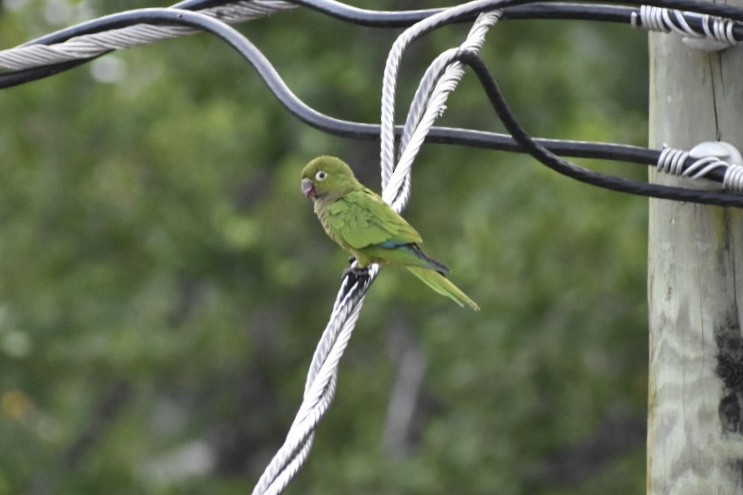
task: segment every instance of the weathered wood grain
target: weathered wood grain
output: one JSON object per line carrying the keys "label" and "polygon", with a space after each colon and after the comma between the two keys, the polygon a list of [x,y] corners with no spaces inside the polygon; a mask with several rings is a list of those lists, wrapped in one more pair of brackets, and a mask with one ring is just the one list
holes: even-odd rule
{"label": "weathered wood grain", "polygon": [[[743,494],[743,440],[741,420],[743,401],[743,342],[741,338],[741,309],[743,301],[743,211],[657,200],[650,200],[648,291],[650,312],[647,494],[657,495]],[[689,149],[701,141],[725,140],[743,149],[743,46],[715,53],[697,52],[684,46],[678,36],[651,34],[650,39],[650,146],[659,147],[664,143],[676,148]],[[651,171],[651,181],[675,184],[689,184],[685,180],[658,176]],[[729,4],[743,5],[743,0],[729,0]]]}

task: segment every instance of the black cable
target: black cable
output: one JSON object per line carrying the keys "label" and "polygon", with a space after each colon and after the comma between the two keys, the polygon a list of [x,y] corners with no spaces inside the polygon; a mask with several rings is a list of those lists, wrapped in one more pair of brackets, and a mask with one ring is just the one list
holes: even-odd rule
{"label": "black cable", "polygon": [[[633,9],[620,6],[585,6],[573,4],[535,2],[537,0],[503,0],[508,4],[516,5],[506,10],[506,18],[521,19],[594,19],[607,21],[628,23]],[[441,10],[437,9],[392,12],[386,11],[373,11],[349,6],[333,0],[292,0],[293,2],[344,21],[360,25],[378,27],[407,27]],[[22,45],[40,44],[49,45],[63,42],[75,37],[102,32],[139,23],[147,23],[146,17],[137,18],[138,14],[149,9],[139,9],[94,19],[32,40]],[[55,64],[49,68],[37,68],[12,72],[0,73],[0,90],[56,74],[92,60],[92,58],[71,62]],[[187,10],[199,10],[231,3],[233,0],[187,0],[170,7]],[[473,19],[478,13],[473,13],[451,21],[461,22]],[[124,16],[132,13],[134,17]],[[518,4],[532,4],[519,6]]]}
{"label": "black cable", "polygon": [[[570,169],[573,165],[556,157],[554,153],[578,157],[608,159],[626,161],[645,165],[657,163],[660,152],[638,147],[601,143],[589,143],[572,141],[532,140],[526,133],[527,141],[522,134],[520,141],[501,134],[453,128],[433,128],[427,137],[427,142],[453,144],[511,151],[528,151],[535,155],[533,144],[537,145],[560,161],[555,162],[550,157],[542,162],[558,171],[567,164],[566,175],[602,187],[637,194],[644,194],[659,197],[704,203],[740,206],[742,201],[734,196],[650,184],[607,176],[577,167],[578,171]],[[111,15],[85,24],[86,28],[94,32],[141,23],[186,25],[207,31],[223,39],[241,54],[256,70],[282,104],[298,118],[309,125],[331,134],[358,139],[379,139],[379,126],[335,119],[317,111],[295,96],[262,53],[241,34],[229,26],[206,15],[172,9],[143,9]],[[68,64],[79,64],[85,61],[76,61],[43,68],[56,73]],[[652,3],[665,4],[689,3],[676,0],[665,0]],[[8,79],[2,77],[18,73],[0,74],[0,89]],[[722,180],[721,172],[716,171],[711,178]],[[509,4],[527,3],[529,0],[511,0]],[[69,35],[68,29],[53,35],[62,36]],[[402,128],[398,126],[395,131],[399,135]],[[76,29],[82,29],[80,24]],[[690,159],[687,165],[694,161]]]}
{"label": "black cable", "polygon": [[[635,8],[616,5],[584,5],[559,1],[546,2],[542,0],[532,0],[528,5],[515,5],[504,9],[504,19],[543,19],[588,20],[609,22],[628,23]],[[303,6],[340,20],[362,26],[385,28],[405,28],[445,9],[441,8],[400,11],[378,11],[353,7],[334,0],[287,0],[292,3]],[[235,0],[187,0],[171,6],[187,10],[198,10],[231,3]],[[473,21],[477,14],[471,14],[458,22]]]}
{"label": "black cable", "polygon": [[[305,123],[324,132],[337,136],[356,139],[378,140],[380,132],[379,125],[354,122],[336,119],[319,112],[302,101],[289,88],[267,59],[258,48],[232,28],[214,19],[214,31],[210,31],[224,40],[216,25],[234,31],[240,38],[240,53],[257,71],[272,92],[288,111]],[[660,152],[638,147],[601,143],[592,143],[552,140],[539,140],[545,146],[557,153],[577,157],[620,160],[646,165],[657,160]],[[521,148],[509,135],[480,131],[440,127],[433,127],[426,140],[431,143],[451,144],[516,152],[523,152]],[[105,23],[99,22],[87,24],[94,33],[108,26],[114,25],[118,27],[139,23],[174,24],[184,24],[175,9],[143,9],[108,16]],[[0,74],[0,88],[23,83],[15,75],[19,73]],[[56,66],[41,68],[28,70],[53,70]],[[79,64],[85,61],[74,61],[63,64]],[[396,128],[397,135],[401,134],[401,126]],[[173,15],[164,18],[162,14],[169,13]],[[86,32],[75,35],[90,34]]]}
{"label": "black cable", "polygon": [[469,50],[461,50],[457,57],[462,62],[470,66],[475,72],[493,107],[504,125],[514,138],[528,153],[548,167],[561,174],[582,182],[608,189],[637,195],[715,205],[743,208],[743,196],[709,191],[702,191],[629,180],[601,174],[582,168],[563,159],[548,150],[533,139],[518,121],[507,103],[494,77],[485,63],[479,55]]}
{"label": "black cable", "polygon": [[[616,2],[612,5],[594,4],[595,0],[575,0],[571,2],[560,0],[519,0],[503,4],[504,19],[544,19],[585,20],[624,23],[629,23],[633,12],[637,12],[636,6],[648,5],[691,12],[706,13],[712,15],[734,19],[743,20],[743,14],[739,8],[718,4],[712,4],[691,0],[627,0]],[[408,27],[422,19],[445,9],[430,9],[403,11],[378,11],[358,8],[344,4],[334,0],[287,0],[349,23],[373,27]],[[195,10],[230,3],[234,0],[187,0],[172,6],[176,8]],[[469,21],[475,19],[476,13],[460,20]]]}

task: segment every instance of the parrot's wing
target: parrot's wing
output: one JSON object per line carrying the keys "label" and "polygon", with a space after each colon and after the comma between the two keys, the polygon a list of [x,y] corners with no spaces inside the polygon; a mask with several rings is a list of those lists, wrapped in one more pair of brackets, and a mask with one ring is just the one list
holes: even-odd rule
{"label": "parrot's wing", "polygon": [[370,190],[366,188],[350,192],[330,206],[328,219],[332,228],[342,242],[352,249],[362,249],[368,246],[390,243],[399,244],[421,243],[422,239],[418,232],[376,194]]}

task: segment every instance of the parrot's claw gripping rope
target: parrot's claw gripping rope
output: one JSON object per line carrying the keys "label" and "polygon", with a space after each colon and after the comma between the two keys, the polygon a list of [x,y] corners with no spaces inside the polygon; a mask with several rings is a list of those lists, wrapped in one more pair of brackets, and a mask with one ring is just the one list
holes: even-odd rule
{"label": "parrot's claw gripping rope", "polygon": [[354,257],[351,257],[350,260],[351,266],[346,269],[343,273],[343,278],[349,278],[349,286],[355,285],[357,283],[361,283],[362,286],[367,282],[370,276],[367,268],[362,268],[358,266],[355,262],[356,261]]}

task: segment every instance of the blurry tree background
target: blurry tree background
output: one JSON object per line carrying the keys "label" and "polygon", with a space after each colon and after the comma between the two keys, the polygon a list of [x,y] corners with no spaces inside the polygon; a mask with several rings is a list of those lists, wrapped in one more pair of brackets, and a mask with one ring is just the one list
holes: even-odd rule
{"label": "blurry tree background", "polygon": [[[0,494],[247,494],[281,442],[299,405],[307,367],[337,290],[347,257],[327,239],[299,188],[299,170],[319,153],[343,156],[367,184],[379,189],[378,144],[331,137],[300,123],[279,105],[252,69],[224,44],[205,34],[113,54],[58,76],[0,92]],[[646,200],[597,189],[562,178],[522,155],[433,144],[425,146],[414,168],[413,196],[405,215],[426,239],[428,252],[452,266],[454,280],[484,308],[480,313],[458,308],[404,273],[388,267],[372,288],[343,363],[335,403],[319,429],[311,458],[287,494],[437,494],[441,493],[622,494],[643,492],[646,385]],[[489,34],[484,51],[519,116],[535,136],[646,144],[647,70],[646,35],[624,26],[566,21],[503,21]],[[382,67],[398,31],[351,26],[303,8],[239,26],[266,54],[300,97],[327,114],[359,121],[378,122]],[[144,1],[4,0],[0,5],[0,47],[8,48],[79,21],[153,3]],[[439,52],[461,42],[469,26],[455,25],[437,31],[415,44],[404,59],[397,115],[403,115],[424,68]],[[471,74],[451,99],[441,124],[491,130],[502,129]],[[399,9],[453,5],[453,1],[356,1],[356,7]],[[601,169],[641,178],[647,172],[639,166],[590,164]],[[399,412],[412,405],[412,418]]]}

